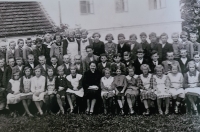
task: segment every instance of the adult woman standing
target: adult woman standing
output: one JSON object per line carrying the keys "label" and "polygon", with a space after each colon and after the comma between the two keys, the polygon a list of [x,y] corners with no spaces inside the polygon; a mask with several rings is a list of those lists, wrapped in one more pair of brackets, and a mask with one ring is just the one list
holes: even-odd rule
{"label": "adult woman standing", "polygon": [[31,91],[33,94],[33,101],[34,101],[39,113],[41,114],[39,115],[43,115],[42,107],[44,99],[45,91],[45,77],[41,75],[41,69],[38,65],[36,68],[35,66],[35,75],[32,79],[31,77]]}
{"label": "adult woman standing", "polygon": [[97,71],[96,68],[96,63],[92,61],[92,62],[89,63],[90,70],[89,68],[89,70],[85,72],[83,80],[83,83],[84,81],[83,85],[85,96],[87,100],[87,105],[86,114],[88,114],[92,115],[94,111],[94,107],[96,103],[97,98],[100,97],[100,86],[101,72]]}

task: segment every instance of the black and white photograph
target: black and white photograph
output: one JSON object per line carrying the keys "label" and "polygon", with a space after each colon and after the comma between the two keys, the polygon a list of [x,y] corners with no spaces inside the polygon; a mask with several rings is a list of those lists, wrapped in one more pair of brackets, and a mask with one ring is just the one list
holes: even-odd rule
{"label": "black and white photograph", "polygon": [[0,132],[200,132],[200,0],[0,0]]}

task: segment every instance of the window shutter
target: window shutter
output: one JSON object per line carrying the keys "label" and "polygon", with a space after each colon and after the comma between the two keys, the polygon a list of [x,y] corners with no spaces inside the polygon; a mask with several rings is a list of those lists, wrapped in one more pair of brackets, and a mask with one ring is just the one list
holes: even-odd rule
{"label": "window shutter", "polygon": [[123,0],[124,2],[124,11],[126,11],[127,13],[128,9],[128,0]]}
{"label": "window shutter", "polygon": [[87,5],[86,1],[80,1],[80,10],[82,14],[86,14],[87,12],[87,6],[85,5]]}
{"label": "window shutter", "polygon": [[159,7],[164,8],[166,7],[166,0],[160,0],[160,4],[161,6]]}
{"label": "window shutter", "polygon": [[90,13],[93,14],[94,12],[94,4],[93,0],[91,0],[89,1],[90,7]]}
{"label": "window shutter", "polygon": [[157,8],[157,0],[149,0],[149,9],[152,10]]}

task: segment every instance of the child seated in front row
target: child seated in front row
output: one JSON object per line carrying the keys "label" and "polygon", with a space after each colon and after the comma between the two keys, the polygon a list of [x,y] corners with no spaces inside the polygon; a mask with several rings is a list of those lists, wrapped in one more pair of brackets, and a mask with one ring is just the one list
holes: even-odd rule
{"label": "child seated in front row", "polygon": [[103,101],[104,109],[104,114],[107,114],[108,111],[110,114],[112,107],[113,98],[115,94],[115,90],[112,86],[113,80],[114,82],[114,77],[111,76],[111,72],[109,68],[107,68],[104,70],[104,74],[105,76],[101,78],[101,83],[100,81],[101,87],[101,96]]}
{"label": "child seated in front row", "polygon": [[100,57],[101,62],[99,63],[98,64],[98,70],[103,73],[104,73],[105,68],[109,68],[110,70],[111,66],[111,63],[109,62],[107,62],[107,55],[105,54],[101,54]]}
{"label": "child seated in front row", "polygon": [[125,63],[124,65],[121,61],[120,63],[121,59],[121,54],[117,53],[119,54],[115,54],[113,58],[115,62],[116,63],[112,63],[111,66],[111,75],[114,76],[118,74],[116,72],[118,68],[119,69],[121,70],[121,74],[124,75],[126,74],[126,70]]}
{"label": "child seated in front row", "polygon": [[152,73],[151,75],[149,72],[150,70],[149,65],[145,64],[143,64],[143,66],[142,64],[140,68],[142,72],[142,73],[139,77],[138,75],[137,84],[138,88],[139,86],[140,92],[140,96],[141,100],[144,104],[144,106],[146,110],[143,114],[144,115],[150,115],[150,108],[149,110],[151,102],[156,99],[156,96],[154,92],[153,87],[151,84]]}
{"label": "child seated in front row", "polygon": [[19,72],[17,70],[13,70],[12,73],[13,77],[12,75],[12,79],[10,79],[8,84],[7,91],[8,92],[7,99],[7,103],[9,107],[10,112],[11,110],[11,115],[12,117],[16,117],[17,115],[17,111],[19,108],[20,107],[19,102],[21,101],[20,96],[21,98],[20,89],[20,83]]}
{"label": "child seated in front row", "polygon": [[32,72],[32,68],[28,66],[25,66],[23,70],[24,76],[21,77],[20,81],[20,85],[21,99],[25,110],[24,117],[27,113],[29,117],[33,117],[33,116],[29,110],[29,107],[31,103],[33,94],[31,91],[31,84]]}
{"label": "child seated in front row", "polygon": [[187,105],[190,106],[192,105],[192,108],[195,115],[198,115],[198,109],[197,111],[196,101],[198,101],[200,94],[200,73],[196,70],[195,66],[196,68],[194,61],[190,61],[188,64],[188,68],[189,70],[184,76],[184,85],[186,97],[187,97],[189,101]]}
{"label": "child seated in front row", "polygon": [[177,65],[172,65],[171,73],[170,73],[167,75],[170,81],[170,87],[169,91],[172,96],[173,100],[174,108],[176,114],[180,113],[179,112],[179,109],[180,103],[185,97],[185,92],[183,88],[183,77],[182,73],[179,72],[178,69]]}
{"label": "child seated in front row", "polygon": [[74,111],[75,106],[76,108],[76,101],[77,97],[83,97],[84,93],[84,91],[82,85],[82,77],[84,77],[80,74],[77,74],[76,71],[77,67],[73,65],[72,66],[71,64],[70,69],[71,74],[66,77],[67,81],[67,92],[66,90],[67,94],[66,92],[67,99],[70,107],[70,113],[73,113]]}
{"label": "child seated in front row", "polygon": [[62,65],[58,67],[57,70],[59,75],[57,76],[56,83],[56,89],[57,93],[56,95],[58,104],[60,109],[57,114],[61,114],[59,113],[65,114],[65,112],[64,107],[66,103],[65,102],[66,93],[67,83],[66,75],[64,73],[64,68]]}
{"label": "child seated in front row", "polygon": [[129,68],[128,66],[128,71],[129,75],[127,77],[126,75],[127,82],[127,86],[126,90],[125,95],[126,96],[129,108],[129,112],[131,116],[132,115],[135,113],[133,109],[133,108],[135,104],[135,102],[139,94],[139,90],[137,86],[137,81],[136,77],[138,76],[134,76],[135,68],[130,66]]}
{"label": "child seated in front row", "polygon": [[56,76],[54,76],[54,71],[53,67],[49,67],[47,70],[47,74],[45,87],[46,93],[45,97],[45,101],[47,108],[46,113],[52,114],[52,111],[51,111],[53,107],[53,105],[52,107],[54,96],[55,98],[56,91],[55,86],[56,88],[55,84],[56,86]]}
{"label": "child seated in front row", "polygon": [[153,87],[155,91],[155,93],[157,96],[157,100],[158,110],[160,115],[163,115],[163,112],[161,106],[162,106],[161,103],[162,105],[162,100],[165,99],[165,106],[166,104],[165,111],[165,115],[168,115],[169,113],[169,99],[171,96],[171,94],[169,92],[170,82],[168,77],[164,73],[164,69],[162,65],[158,65],[155,67],[155,71],[156,75],[153,76],[154,81],[153,82]]}
{"label": "child seated in front row", "polygon": [[127,86],[126,76],[124,75],[122,75],[122,73],[121,69],[118,68],[116,71],[116,74],[118,75],[114,76],[114,80],[112,84],[112,86],[115,90],[116,95],[118,104],[121,110],[120,113],[122,115],[124,115],[123,107],[124,105],[124,96],[125,90]]}
{"label": "child seated in front row", "polygon": [[171,65],[174,64],[178,66],[180,72],[181,69],[178,61],[174,60],[174,53],[172,52],[167,52],[166,54],[167,60],[163,61],[162,64],[163,65],[165,74],[167,74],[171,72]]}

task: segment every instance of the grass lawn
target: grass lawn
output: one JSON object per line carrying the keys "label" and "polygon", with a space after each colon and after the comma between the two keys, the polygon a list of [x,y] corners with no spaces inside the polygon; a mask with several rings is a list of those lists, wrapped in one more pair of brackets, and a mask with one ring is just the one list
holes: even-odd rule
{"label": "grass lawn", "polygon": [[200,132],[200,116],[180,115],[171,115],[167,116],[153,115],[148,117],[140,116],[113,116],[95,115],[91,116],[75,114],[68,114],[63,116],[49,115],[45,115],[41,117],[37,116],[32,118],[27,117],[23,117],[11,118],[8,116],[0,115],[0,132],[48,132],[52,131],[57,132],[91,132],[109,132],[107,131],[120,132],[122,131],[127,132],[131,131],[148,132],[181,132],[185,131],[192,132]]}

